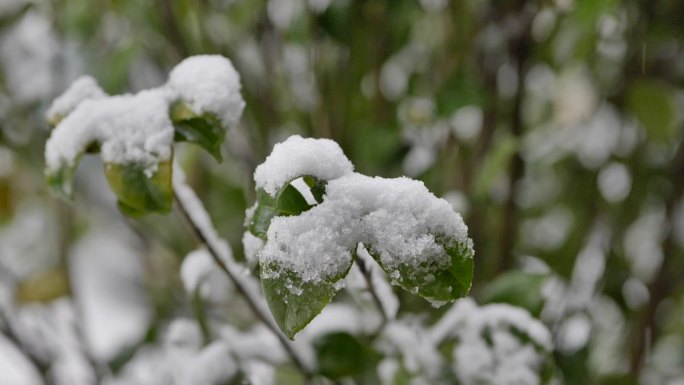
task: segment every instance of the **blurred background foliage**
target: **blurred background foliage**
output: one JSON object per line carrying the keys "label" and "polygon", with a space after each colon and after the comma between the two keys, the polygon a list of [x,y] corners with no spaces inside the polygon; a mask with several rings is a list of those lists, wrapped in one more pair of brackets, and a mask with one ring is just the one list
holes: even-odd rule
{"label": "blurred background foliage", "polygon": [[[216,53],[230,57],[241,76],[247,105],[240,127],[228,132],[221,165],[196,148],[180,145],[176,153],[220,232],[241,259],[244,210],[254,202],[252,172],[277,142],[292,134],[332,138],[340,144],[359,172],[387,177],[406,175],[422,180],[434,194],[448,199],[463,216],[476,245],[476,276],[471,294],[481,302],[505,302],[525,307],[549,326],[556,344],[555,361],[564,384],[681,384],[684,380],[684,205],[681,197],[684,186],[684,2],[676,0],[267,0],[134,0],[3,0],[0,4],[0,257],[5,282],[11,281],[20,304],[47,301],[73,291],[69,265],[71,249],[90,233],[113,234],[142,255],[144,291],[152,305],[146,338],[153,339],[157,322],[188,306],[177,272],[182,259],[197,243],[177,213],[134,222],[121,216],[101,175],[98,159],[85,159],[77,176],[76,202],[64,203],[48,195],[42,178],[44,142],[50,133],[43,115],[51,100],[82,74],[93,74],[108,93],[132,92],[162,84],[170,68],[188,55]],[[399,291],[404,312],[428,310],[424,302]]]}

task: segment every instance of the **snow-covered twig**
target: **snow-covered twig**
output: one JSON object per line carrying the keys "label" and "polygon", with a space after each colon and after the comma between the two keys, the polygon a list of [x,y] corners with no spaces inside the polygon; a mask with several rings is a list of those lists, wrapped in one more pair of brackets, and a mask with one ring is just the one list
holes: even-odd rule
{"label": "snow-covered twig", "polygon": [[201,242],[205,244],[213,260],[232,282],[243,297],[250,308],[259,319],[274,333],[293,362],[301,372],[308,376],[310,375],[309,367],[278,328],[267,310],[265,303],[253,291],[254,283],[247,281],[246,277],[240,274],[227,243],[219,237],[211,222],[210,218],[203,205],[193,190],[186,183],[182,169],[176,165],[173,172],[173,188],[176,201],[181,212],[193,229]]}

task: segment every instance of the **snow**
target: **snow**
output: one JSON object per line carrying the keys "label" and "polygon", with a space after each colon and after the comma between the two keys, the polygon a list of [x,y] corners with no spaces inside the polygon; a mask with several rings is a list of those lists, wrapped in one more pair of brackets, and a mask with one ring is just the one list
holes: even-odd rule
{"label": "snow", "polygon": [[36,369],[20,350],[8,339],[4,335],[0,334],[0,373],[2,373],[2,377],[0,377],[0,385],[36,385],[43,383]]}
{"label": "snow", "polygon": [[437,345],[433,342],[425,329],[419,324],[411,320],[391,322],[382,332],[382,338],[379,348],[387,354],[397,353],[401,355],[403,360],[403,366],[411,373],[422,373],[434,378],[439,375],[443,360],[437,350]]}
{"label": "snow", "polygon": [[[463,385],[486,384],[528,384],[532,385],[540,383],[539,373],[545,356],[553,349],[550,332],[541,322],[533,318],[526,310],[505,304],[496,304],[479,307],[472,299],[466,298],[457,302],[430,330],[430,336],[434,344],[438,344],[449,338],[454,338],[458,343],[454,347],[452,369]],[[529,342],[520,339],[519,332],[529,338]]]}
{"label": "snow", "polygon": [[200,55],[187,58],[177,65],[171,72],[169,77],[168,86],[180,99],[187,103],[197,113],[211,113],[219,117],[225,126],[232,126],[238,122],[244,108],[245,104],[240,92],[241,88],[240,77],[230,61],[219,55]]}
{"label": "snow", "polygon": [[621,163],[616,162],[612,162],[601,168],[598,177],[598,186],[601,194],[607,202],[616,203],[623,201],[628,195],[631,189],[632,183],[631,175],[628,168]]}
{"label": "snow", "polygon": [[51,362],[50,374],[54,380],[55,385],[85,385],[94,383],[96,375],[83,352],[81,339],[79,335],[77,320],[73,304],[69,299],[62,298],[44,305],[34,304],[23,306],[6,315],[9,323],[13,325],[14,332],[22,343],[24,350],[41,360]]}
{"label": "snow", "polygon": [[270,196],[275,196],[284,187],[293,180],[303,176],[312,176],[320,180],[331,180],[349,174],[353,171],[353,165],[346,157],[337,143],[328,139],[321,139],[303,138],[298,135],[293,135],[283,142],[275,145],[271,153],[262,164],[257,167],[254,174],[256,188],[264,189]]}
{"label": "snow", "polygon": [[[365,176],[360,174],[351,174],[328,182],[326,194],[322,203],[297,216],[277,217],[273,219],[268,231],[266,245],[259,255],[263,278],[277,278],[285,270],[304,282],[320,283],[343,275],[350,266],[352,253],[359,241],[368,247],[370,252],[377,255],[394,282],[399,276],[399,269],[404,268],[419,277],[428,276],[448,267],[451,261],[444,246],[464,245],[472,251],[472,242],[467,237],[467,229],[460,215],[454,212],[447,200],[437,198],[420,182],[405,177],[392,179]],[[439,238],[447,239],[450,244],[440,244]],[[302,289],[296,285],[292,287],[293,294]]]}
{"label": "snow", "polygon": [[152,317],[149,298],[146,292],[140,253],[128,245],[127,240],[115,232],[104,230],[88,234],[76,244],[70,256],[70,264],[72,283],[78,313],[89,352],[99,362],[108,362],[117,357],[122,350],[139,342],[144,337]]}
{"label": "snow", "polygon": [[81,154],[91,145],[100,143],[103,162],[108,163],[141,165],[149,177],[155,172],[158,164],[171,158],[174,130],[169,114],[169,106],[180,99],[198,114],[207,112],[217,115],[225,126],[232,126],[238,122],[245,104],[240,94],[240,81],[239,76],[228,59],[217,55],[204,55],[187,58],[171,71],[169,81],[161,87],[142,91],[136,94],[126,94],[118,96],[107,96],[91,77],[81,77],[62,95],[58,97],[48,111],[48,118],[54,122],[60,121],[52,133],[46,145],[45,155],[48,174],[55,173],[64,167],[74,167]]}
{"label": "snow", "polygon": [[237,375],[238,368],[231,349],[225,340],[217,340],[202,348],[197,338],[198,330],[193,330],[193,322],[185,319],[175,319],[170,325],[163,338],[162,344],[144,346],[138,349],[130,361],[114,376],[110,374],[101,383],[108,385],[162,385],[169,384],[184,385],[199,384],[216,385],[228,383]]}
{"label": "snow", "polygon": [[265,243],[261,238],[254,236],[250,231],[245,231],[242,238],[242,242],[245,256],[247,263],[250,268],[254,268],[258,263],[258,252],[264,247]]}
{"label": "snow", "polygon": [[[55,38],[56,34],[52,29],[50,17],[43,15],[33,6],[18,22],[8,26],[7,32],[0,35],[0,67],[2,67],[4,85],[12,100],[24,104],[40,102],[51,96],[55,82],[54,65],[60,50],[59,43]],[[8,6],[3,4],[0,8],[0,15]],[[18,2],[10,0],[10,4]],[[0,4],[8,1],[2,0]]]}
{"label": "snow", "polygon": [[193,296],[197,289],[202,299],[212,304],[225,304],[235,297],[235,288],[226,275],[218,267],[211,257],[209,253],[205,248],[201,248],[190,253],[185,257],[181,266],[180,273],[185,290],[189,297]]}
{"label": "snow", "polygon": [[54,100],[47,112],[47,118],[49,122],[58,123],[62,118],[70,113],[82,102],[89,99],[100,99],[108,96],[100,87],[95,79],[90,76],[82,76],[72,83],[72,84],[64,93]]}
{"label": "snow", "polygon": [[45,155],[48,172],[56,172],[63,167],[73,167],[80,155],[93,143],[101,143],[101,155],[104,163],[129,164],[138,164],[143,166],[148,173],[153,174],[159,161],[170,160],[174,133],[174,129],[168,114],[170,94],[163,89],[141,91],[134,95],[130,94],[105,98],[84,100],[68,115],[56,127],[46,145]]}

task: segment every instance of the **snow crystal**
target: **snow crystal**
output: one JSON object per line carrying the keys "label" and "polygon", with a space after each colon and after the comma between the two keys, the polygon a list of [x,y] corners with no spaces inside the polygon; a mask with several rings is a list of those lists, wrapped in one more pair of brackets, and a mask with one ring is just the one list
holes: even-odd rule
{"label": "snow crystal", "polygon": [[188,103],[197,114],[206,112],[214,114],[220,118],[224,125],[231,126],[238,122],[244,108],[245,104],[240,92],[241,88],[240,77],[230,61],[219,55],[200,55],[187,58],[177,65],[170,73],[168,87],[182,100]]}
{"label": "snow crystal", "polygon": [[169,94],[162,89],[145,91],[132,95],[113,96],[108,98],[85,100],[76,107],[72,113],[65,117],[53,131],[46,145],[45,155],[48,172],[56,172],[64,166],[74,166],[79,156],[93,143],[100,143],[102,160],[106,163],[132,163],[142,165],[148,173],[153,173],[158,162],[167,160],[171,157],[174,132],[173,126],[168,115]]}
{"label": "snow crystal", "polygon": [[262,188],[273,197],[290,182],[301,176],[312,176],[321,180],[331,180],[353,172],[353,165],[346,157],[337,143],[328,139],[321,139],[303,138],[295,134],[283,142],[275,145],[272,152],[262,164],[255,169],[254,178],[257,188]]}
{"label": "snow crystal", "polygon": [[100,88],[96,80],[90,76],[82,76],[74,82],[62,95],[55,99],[46,114],[48,121],[56,124],[64,117],[71,113],[81,102],[90,99],[100,99],[107,96],[105,92]]}

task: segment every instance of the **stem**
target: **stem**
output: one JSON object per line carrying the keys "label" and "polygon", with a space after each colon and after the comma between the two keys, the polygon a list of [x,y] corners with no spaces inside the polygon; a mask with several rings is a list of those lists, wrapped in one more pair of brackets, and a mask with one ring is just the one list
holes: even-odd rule
{"label": "stem", "polygon": [[275,334],[285,351],[297,368],[309,378],[312,374],[285,336],[279,330],[263,305],[252,293],[248,287],[248,283],[244,281],[236,270],[230,250],[217,234],[203,205],[194,192],[185,182],[183,173],[180,167],[174,167],[173,188],[176,202],[180,211],[194,231],[197,237],[206,247],[215,264],[226,274],[255,315]]}
{"label": "stem", "polygon": [[382,322],[379,329],[381,329],[388,323],[389,317],[386,312],[385,308],[377,292],[373,283],[372,271],[368,267],[362,258],[356,258],[355,261],[365,279],[367,287],[373,299],[379,310],[380,314],[382,318]]}

